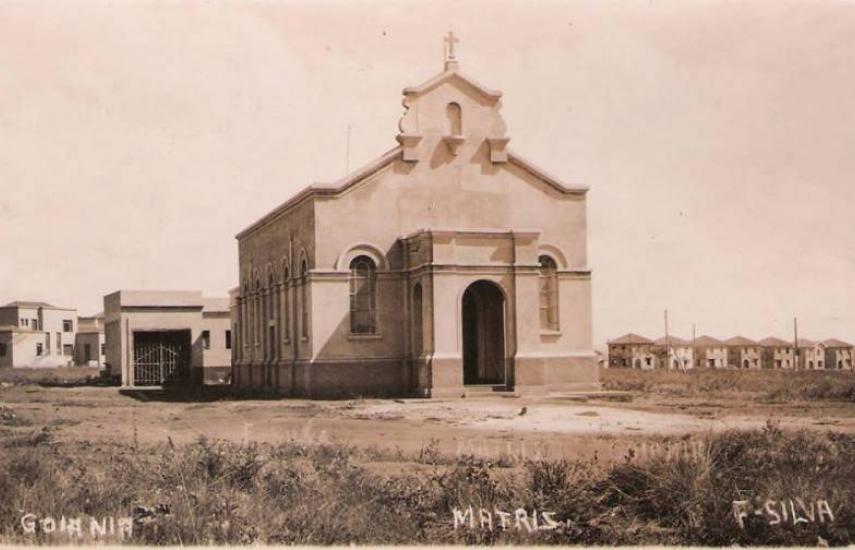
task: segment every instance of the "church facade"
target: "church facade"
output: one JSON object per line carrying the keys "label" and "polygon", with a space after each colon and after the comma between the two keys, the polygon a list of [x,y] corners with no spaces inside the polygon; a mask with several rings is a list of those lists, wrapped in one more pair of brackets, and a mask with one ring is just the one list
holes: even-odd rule
{"label": "church facade", "polygon": [[587,261],[586,187],[562,183],[511,150],[500,108],[501,93],[484,87],[462,74],[452,50],[446,54],[445,70],[421,85],[403,90],[405,111],[399,123],[398,146],[335,184],[310,186],[238,234],[240,285],[232,294],[233,382],[236,387],[269,389],[288,395],[313,396],[381,395],[460,396],[487,388],[529,393],[597,388],[598,376],[591,331],[591,273]]}

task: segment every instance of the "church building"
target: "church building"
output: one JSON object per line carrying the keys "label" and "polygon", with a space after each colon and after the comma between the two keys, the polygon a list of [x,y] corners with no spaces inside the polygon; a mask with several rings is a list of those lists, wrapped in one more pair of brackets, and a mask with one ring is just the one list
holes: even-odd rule
{"label": "church building", "polygon": [[527,393],[594,389],[598,387],[597,359],[591,344],[591,274],[587,260],[586,186],[566,184],[540,169],[508,147],[510,139],[500,113],[502,93],[485,87],[462,73],[454,52],[454,36],[446,37],[445,70],[418,86],[406,88],[396,147],[334,184],[309,186],[238,234],[240,284],[232,294],[233,382],[236,387],[266,389],[288,395],[319,397],[369,395],[458,396],[487,391]]}

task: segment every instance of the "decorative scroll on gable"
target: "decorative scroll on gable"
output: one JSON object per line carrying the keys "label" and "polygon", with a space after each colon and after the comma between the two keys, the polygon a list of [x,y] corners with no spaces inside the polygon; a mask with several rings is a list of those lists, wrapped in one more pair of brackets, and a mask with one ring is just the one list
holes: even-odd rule
{"label": "decorative scroll on gable", "polygon": [[468,153],[474,154],[485,142],[489,153],[489,161],[495,163],[508,162],[507,145],[510,138],[506,134],[506,126],[499,112],[501,105],[501,92],[487,88],[461,73],[453,49],[456,40],[451,33],[446,39],[447,49],[444,71],[421,85],[403,89],[405,111],[399,122],[399,132],[397,139],[402,148],[402,159],[407,162],[416,162],[425,158],[432,158],[438,146],[451,158]]}

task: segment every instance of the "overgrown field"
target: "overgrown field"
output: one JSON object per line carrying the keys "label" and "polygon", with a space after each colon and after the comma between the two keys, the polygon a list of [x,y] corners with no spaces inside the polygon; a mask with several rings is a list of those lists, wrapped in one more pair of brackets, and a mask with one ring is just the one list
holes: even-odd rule
{"label": "overgrown field", "polygon": [[685,372],[664,370],[610,369],[600,369],[601,381],[605,389],[682,397],[718,397],[725,398],[736,395],[751,395],[760,400],[771,403],[786,403],[794,400],[811,401],[834,401],[855,402],[855,371],[803,371],[755,370],[692,369]]}
{"label": "overgrown field", "polygon": [[[184,446],[98,445],[55,442],[50,430],[0,430],[0,542],[34,542],[63,543],[92,540],[85,522],[81,540],[59,532],[26,534],[21,527],[21,515],[94,518],[135,516],[132,542],[161,544],[222,543],[481,543],[684,544],[707,545],[756,544],[840,545],[855,542],[855,436],[783,431],[770,424],[767,429],[664,440],[632,450],[620,463],[498,460],[494,463],[467,456],[443,457],[430,445],[412,456],[335,444],[245,445],[203,440]],[[409,463],[408,474],[401,470],[382,467],[389,461]],[[455,530],[454,509],[459,513]]]}

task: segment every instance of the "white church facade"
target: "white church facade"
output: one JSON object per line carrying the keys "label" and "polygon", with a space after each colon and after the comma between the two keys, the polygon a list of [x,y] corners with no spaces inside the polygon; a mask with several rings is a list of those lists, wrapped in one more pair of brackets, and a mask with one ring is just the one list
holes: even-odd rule
{"label": "white church facade", "polygon": [[396,147],[333,185],[308,187],[238,234],[240,284],[232,295],[233,385],[303,396],[391,395],[458,396],[488,388],[528,393],[597,388],[598,376],[591,331],[591,274],[587,259],[586,187],[562,183],[512,151],[500,111],[502,93],[486,88],[461,73],[450,41],[444,71],[419,86],[406,88]]}

